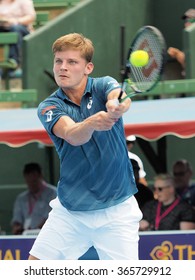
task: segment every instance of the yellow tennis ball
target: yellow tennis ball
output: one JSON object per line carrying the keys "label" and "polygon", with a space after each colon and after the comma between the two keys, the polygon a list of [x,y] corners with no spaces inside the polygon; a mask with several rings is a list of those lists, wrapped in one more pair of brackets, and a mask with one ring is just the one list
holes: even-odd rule
{"label": "yellow tennis ball", "polygon": [[147,65],[149,60],[149,56],[147,52],[143,50],[139,50],[132,52],[130,56],[130,62],[133,66],[138,67],[143,67]]}

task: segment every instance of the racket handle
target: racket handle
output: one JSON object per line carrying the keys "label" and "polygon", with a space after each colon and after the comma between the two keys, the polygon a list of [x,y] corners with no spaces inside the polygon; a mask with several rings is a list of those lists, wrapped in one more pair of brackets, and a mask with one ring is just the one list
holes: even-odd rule
{"label": "racket handle", "polygon": [[113,103],[113,105],[118,106],[119,106],[120,102],[119,99],[116,98],[109,101]]}
{"label": "racket handle", "polygon": [[124,90],[125,92],[126,86],[126,82],[127,84],[126,79],[123,83],[121,90],[118,97],[119,102],[120,104],[121,98],[122,97]]}
{"label": "racket handle", "polygon": [[123,89],[121,89],[121,90],[118,97],[119,103],[120,101],[123,93]]}
{"label": "racket handle", "polygon": [[130,98],[136,95],[136,93],[131,93],[129,94],[125,97],[119,100],[119,104],[120,103],[124,102],[127,98]]}

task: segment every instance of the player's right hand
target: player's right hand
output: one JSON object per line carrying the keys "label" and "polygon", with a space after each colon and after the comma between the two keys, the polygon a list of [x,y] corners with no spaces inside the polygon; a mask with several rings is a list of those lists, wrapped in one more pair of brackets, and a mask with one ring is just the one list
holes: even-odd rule
{"label": "player's right hand", "polygon": [[97,113],[89,118],[90,119],[91,119],[94,130],[99,131],[103,131],[110,130],[113,126],[118,120],[118,118],[113,116],[114,117],[110,116],[111,115],[107,112],[101,111]]}

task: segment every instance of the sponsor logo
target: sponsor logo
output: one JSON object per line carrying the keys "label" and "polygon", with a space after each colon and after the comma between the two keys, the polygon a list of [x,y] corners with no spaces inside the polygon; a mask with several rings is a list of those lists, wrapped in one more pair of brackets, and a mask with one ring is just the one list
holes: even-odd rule
{"label": "sponsor logo", "polygon": [[52,116],[53,114],[52,110],[51,110],[47,112],[46,115],[46,122],[50,122],[52,120]]}
{"label": "sponsor logo", "polygon": [[165,242],[162,242],[160,246],[158,246],[154,247],[150,254],[150,256],[153,258],[151,259],[158,260],[171,260],[173,259],[172,254],[173,250],[173,246],[171,242],[167,241],[163,241]]}
{"label": "sponsor logo", "polygon": [[52,109],[55,109],[57,107],[53,105],[54,106],[49,106],[45,108],[41,111],[42,116],[43,115],[48,111]]}
{"label": "sponsor logo", "polygon": [[91,98],[90,96],[89,101],[87,105],[87,109],[91,109],[93,101],[92,96]]}
{"label": "sponsor logo", "polygon": [[154,260],[183,260],[187,259],[188,260],[193,260],[195,255],[195,251],[193,250],[193,246],[190,244],[175,244],[175,245],[171,242],[167,240],[165,241],[164,241],[159,245],[155,246],[150,253],[151,258]]}

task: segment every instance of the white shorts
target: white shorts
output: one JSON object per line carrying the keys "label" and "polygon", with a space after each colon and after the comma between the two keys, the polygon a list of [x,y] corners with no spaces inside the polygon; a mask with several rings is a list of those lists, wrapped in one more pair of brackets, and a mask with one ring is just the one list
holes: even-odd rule
{"label": "white shorts", "polygon": [[101,260],[138,260],[139,223],[142,217],[142,213],[139,208],[134,195],[125,201],[117,205],[105,209],[90,211],[69,211],[63,207],[57,198],[49,202],[52,209],[47,220],[36,239],[30,252],[30,255],[42,260],[75,260],[82,256],[91,246],[94,246]]}

